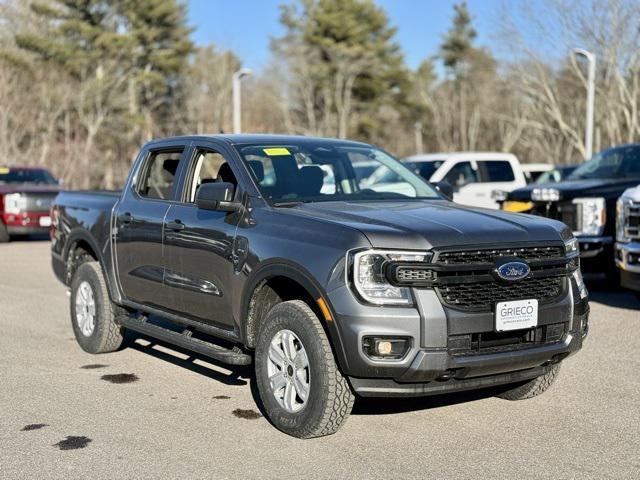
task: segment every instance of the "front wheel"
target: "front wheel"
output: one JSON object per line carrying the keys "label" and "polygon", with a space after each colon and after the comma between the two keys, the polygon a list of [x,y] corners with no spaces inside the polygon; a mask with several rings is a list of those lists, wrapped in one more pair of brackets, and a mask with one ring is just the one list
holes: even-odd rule
{"label": "front wheel", "polygon": [[6,243],[10,241],[10,236],[7,229],[6,225],[0,221],[0,243]]}
{"label": "front wheel", "polygon": [[71,282],[71,300],[70,307],[72,324],[76,340],[83,350],[90,353],[105,353],[117,350],[123,342],[122,328],[115,323],[115,316],[123,311],[111,301],[102,269],[97,261],[83,263],[76,271]]}
{"label": "front wheel", "polygon": [[294,300],[278,304],[267,314],[261,326],[256,347],[255,365],[257,386],[267,418],[281,431],[299,438],[310,438],[329,435],[336,432],[351,412],[354,396],[346,379],[338,369],[326,334],[317,317],[304,301]]}
{"label": "front wheel", "polygon": [[497,395],[500,398],[514,401],[532,398],[545,392],[554,382],[560,370],[560,365],[559,363],[552,366],[548,372],[540,376],[526,382],[517,384]]}

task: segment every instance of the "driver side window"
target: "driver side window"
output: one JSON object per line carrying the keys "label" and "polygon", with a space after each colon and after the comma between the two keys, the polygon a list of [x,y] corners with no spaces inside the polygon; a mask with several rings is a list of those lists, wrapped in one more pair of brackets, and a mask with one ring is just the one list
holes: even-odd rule
{"label": "driver side window", "polygon": [[470,183],[473,183],[478,181],[477,173],[470,162],[466,161],[464,162],[460,162],[454,165],[445,176],[444,179],[446,181],[456,188],[460,188]]}
{"label": "driver side window", "polygon": [[228,182],[237,185],[235,177],[229,165],[221,154],[217,152],[209,150],[199,150],[196,155],[195,162],[191,184],[187,201],[194,204],[198,188],[203,184],[217,182]]}

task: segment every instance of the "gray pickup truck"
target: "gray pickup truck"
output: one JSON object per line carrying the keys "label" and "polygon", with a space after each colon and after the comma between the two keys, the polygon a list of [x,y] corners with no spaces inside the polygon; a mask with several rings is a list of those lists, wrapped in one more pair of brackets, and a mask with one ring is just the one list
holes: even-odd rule
{"label": "gray pickup truck", "polygon": [[[138,332],[232,365],[255,365],[256,382],[265,415],[278,429],[301,439],[334,433],[349,415],[355,396],[421,396],[500,385],[496,393],[509,400],[529,398],[546,390],[558,373],[561,361],[580,349],[588,329],[588,296],[581,276],[577,241],[564,223],[538,217],[456,205],[384,151],[368,144],[341,140],[269,135],[182,136],[150,142],[142,148],[121,193],[61,192],[52,207],[52,259],[55,275],[71,289],[71,321],[78,344],[89,353],[111,352],[121,347],[125,329]],[[368,184],[355,174],[360,163],[389,169],[401,179],[398,193],[386,185]]]}

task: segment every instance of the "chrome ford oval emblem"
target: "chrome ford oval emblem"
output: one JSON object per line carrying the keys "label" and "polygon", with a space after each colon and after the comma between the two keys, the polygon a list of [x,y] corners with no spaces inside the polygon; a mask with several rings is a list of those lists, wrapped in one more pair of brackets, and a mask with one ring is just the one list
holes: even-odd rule
{"label": "chrome ford oval emblem", "polygon": [[528,264],[518,261],[512,261],[503,264],[497,267],[496,270],[497,275],[502,279],[508,281],[515,281],[520,280],[528,276],[530,272],[530,268]]}

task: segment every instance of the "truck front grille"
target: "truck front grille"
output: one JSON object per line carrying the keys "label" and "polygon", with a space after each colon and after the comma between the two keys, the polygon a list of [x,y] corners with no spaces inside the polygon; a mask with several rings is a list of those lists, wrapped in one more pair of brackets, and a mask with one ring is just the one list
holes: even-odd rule
{"label": "truck front grille", "polygon": [[473,282],[453,284],[435,288],[446,305],[454,308],[473,311],[491,311],[494,305],[499,302],[524,299],[536,299],[541,303],[546,303],[552,301],[562,293],[563,277],[545,277],[541,278],[531,278],[509,284],[502,284],[494,281],[486,282]]}
{"label": "truck front grille", "polygon": [[462,265],[488,263],[492,263],[497,259],[503,257],[516,257],[528,262],[551,259],[562,259],[564,256],[564,251],[562,246],[535,246],[531,247],[469,250],[467,251],[443,251],[438,254],[435,263],[439,263],[447,265]]}
{"label": "truck front grille", "polygon": [[497,353],[523,349],[561,341],[565,336],[567,328],[567,323],[556,323],[537,327],[530,329],[505,332],[483,332],[461,335],[449,335],[448,340],[448,349],[452,355],[467,355]]}
{"label": "truck front grille", "polygon": [[25,212],[34,212],[32,213],[48,212],[50,208],[51,204],[57,195],[57,192],[27,192],[22,194],[25,204]]}
{"label": "truck front grille", "polygon": [[580,220],[581,216],[579,210],[580,206],[571,202],[562,201],[560,202],[540,203],[536,203],[531,211],[532,214],[552,219],[561,221],[571,228],[572,231],[577,232],[581,230]]}
{"label": "truck front grille", "polygon": [[[494,248],[460,249],[449,248],[435,251],[432,263],[392,262],[388,265],[385,275],[392,284],[401,286],[434,288],[444,305],[454,309],[479,312],[491,312],[497,302],[527,299],[536,299],[542,304],[552,302],[563,294],[568,284],[566,280],[568,273],[576,268],[575,259],[571,260],[566,257],[563,243],[557,243],[546,245],[525,245]],[[508,282],[500,279],[495,270],[498,263],[512,259],[524,261],[531,267],[529,277],[518,281]]]}
{"label": "truck front grille", "polygon": [[625,223],[625,230],[626,236],[633,240],[640,240],[640,203],[633,203],[627,207]]}

